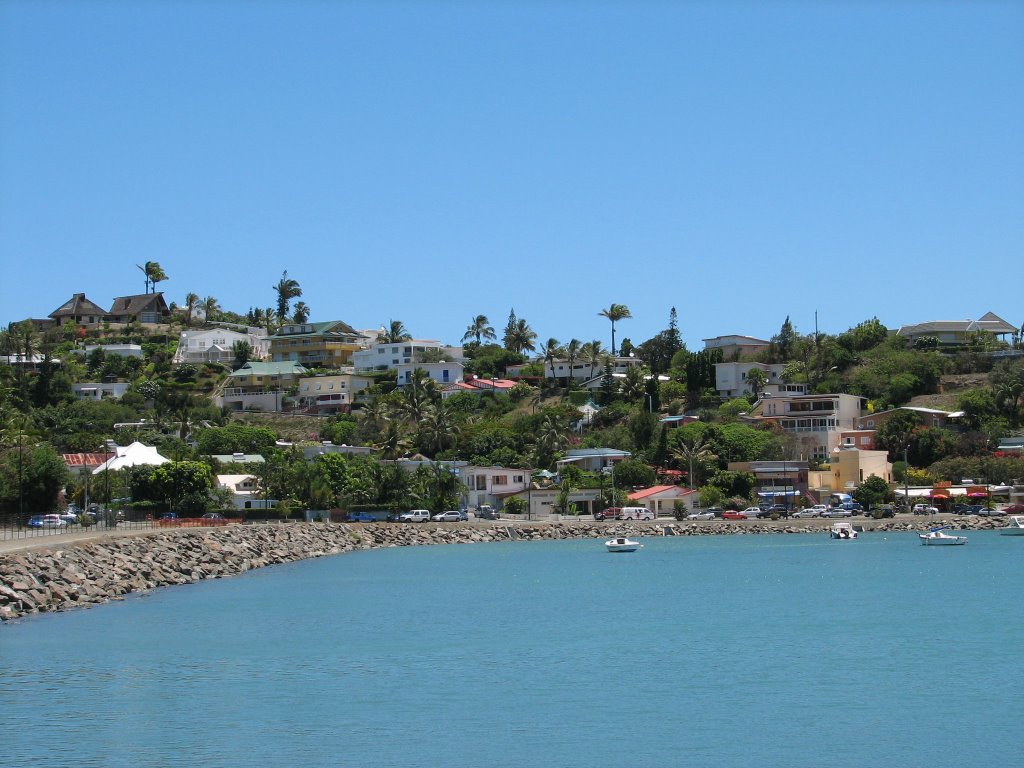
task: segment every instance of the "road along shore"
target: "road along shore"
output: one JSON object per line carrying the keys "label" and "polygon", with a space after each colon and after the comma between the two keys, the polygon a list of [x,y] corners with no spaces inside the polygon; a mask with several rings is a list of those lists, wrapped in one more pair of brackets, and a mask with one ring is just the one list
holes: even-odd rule
{"label": "road along shore", "polygon": [[[107,534],[45,543],[33,540],[17,550],[0,553],[0,622],[34,613],[67,610],[119,599],[130,593],[243,573],[255,568],[352,551],[386,547],[521,540],[607,538],[615,536],[646,537],[662,535],[780,534],[825,533],[831,522],[826,520],[708,522],[590,522],[530,523],[501,520],[452,524],[414,523],[404,524],[386,523],[354,524],[308,523],[237,525],[205,529],[162,529],[134,535]],[[866,531],[896,531],[925,530],[940,523],[964,530],[1001,528],[1005,523],[985,518],[965,517],[940,520],[924,518],[854,521]]]}

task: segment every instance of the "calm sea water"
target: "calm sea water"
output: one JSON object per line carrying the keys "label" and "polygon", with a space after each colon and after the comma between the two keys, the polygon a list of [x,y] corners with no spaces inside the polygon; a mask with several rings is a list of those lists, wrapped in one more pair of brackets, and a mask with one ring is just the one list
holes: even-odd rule
{"label": "calm sea water", "polygon": [[974,531],[966,548],[921,548],[912,534],[866,534],[853,543],[813,535],[650,538],[637,554],[608,555],[599,541],[529,542],[378,550],[266,569],[235,578],[164,590],[91,610],[43,616],[0,627],[0,762],[6,766],[545,766],[603,768],[630,766],[1024,766],[1021,718],[1024,708],[1023,540]]}

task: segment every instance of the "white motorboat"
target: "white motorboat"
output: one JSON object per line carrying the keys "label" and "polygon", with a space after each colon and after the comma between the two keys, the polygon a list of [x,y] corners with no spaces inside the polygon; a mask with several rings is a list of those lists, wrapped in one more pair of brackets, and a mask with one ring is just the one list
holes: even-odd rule
{"label": "white motorboat", "polygon": [[858,533],[849,521],[839,521],[832,524],[829,530],[830,537],[834,539],[852,540],[858,538]]}
{"label": "white motorboat", "polygon": [[1015,535],[1020,536],[1024,536],[1024,516],[1010,516],[1007,527],[1000,530],[1001,535],[1006,535],[1011,536]]}
{"label": "white motorboat", "polygon": [[940,546],[963,545],[969,541],[966,537],[956,535],[952,535],[945,532],[950,527],[945,526],[937,528],[933,528],[927,533],[918,535],[923,545]]}
{"label": "white motorboat", "polygon": [[644,546],[638,542],[630,540],[626,537],[616,537],[605,542],[606,549],[610,552],[632,552]]}

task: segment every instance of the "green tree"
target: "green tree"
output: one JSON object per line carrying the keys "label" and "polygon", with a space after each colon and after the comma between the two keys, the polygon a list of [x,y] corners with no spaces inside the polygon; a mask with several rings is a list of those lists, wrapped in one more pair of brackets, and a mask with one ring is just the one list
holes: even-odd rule
{"label": "green tree", "polygon": [[237,340],[232,343],[232,352],[234,356],[232,370],[237,370],[243,367],[249,362],[252,357],[253,349],[249,341]]}
{"label": "green tree", "polygon": [[555,377],[555,363],[564,352],[563,348],[558,340],[554,338],[549,338],[541,348],[541,354],[546,364],[546,366],[550,368],[552,381]]}
{"label": "green tree", "polygon": [[854,499],[863,505],[866,510],[881,504],[892,501],[893,493],[888,484],[883,478],[873,475],[865,479],[852,494]]}
{"label": "green tree", "polygon": [[495,340],[496,336],[494,329],[490,325],[489,320],[486,315],[481,314],[474,317],[468,326],[462,340],[464,343],[470,339],[474,339],[478,345],[482,343],[482,339]]}
{"label": "green tree", "polygon": [[291,300],[302,296],[302,289],[297,281],[288,277],[288,273],[286,269],[282,274],[282,277],[274,287],[277,297],[277,307],[276,314],[279,322],[283,323],[289,314]]}
{"label": "green tree", "polygon": [[768,376],[764,371],[758,368],[753,368],[748,371],[746,380],[747,384],[747,389],[756,399],[760,398],[765,386],[768,381]]}
{"label": "green tree", "polygon": [[413,339],[411,335],[401,321],[392,319],[386,327],[382,327],[377,337],[377,341],[383,343],[396,344]]}
{"label": "green tree", "polygon": [[608,308],[600,311],[597,315],[607,318],[611,324],[611,353],[614,357],[616,353],[615,334],[615,326],[616,322],[633,317],[627,305],[612,303]]}
{"label": "green tree", "polygon": [[203,300],[201,305],[203,309],[206,322],[212,322],[218,318],[222,311],[218,301],[214,296],[206,296]]}
{"label": "green tree", "polygon": [[684,462],[688,465],[688,484],[690,488],[695,488],[695,466],[699,467],[703,463],[711,459],[716,458],[708,443],[703,435],[697,435],[692,437],[683,437],[676,441],[675,445],[670,448],[670,453],[675,459]]}
{"label": "green tree", "polygon": [[625,459],[615,463],[613,473],[616,486],[620,488],[642,488],[654,485],[656,478],[655,470],[645,463],[637,459]]}
{"label": "green tree", "polygon": [[267,455],[273,450],[277,439],[276,433],[271,428],[251,426],[239,423],[235,423],[222,427],[211,427],[203,429],[196,434],[197,452],[206,455],[226,455],[238,453]]}
{"label": "green tree", "polygon": [[158,262],[152,261],[148,261],[143,265],[136,265],[143,272],[145,280],[145,293],[155,292],[157,282],[166,281],[168,277]]}
{"label": "green tree", "polygon": [[306,303],[302,301],[298,301],[295,305],[293,313],[293,321],[298,324],[303,324],[308,321],[310,314],[310,309]]}
{"label": "green tree", "polygon": [[153,476],[153,480],[160,498],[166,499],[171,510],[188,517],[199,517],[206,511],[209,501],[209,494],[213,486],[211,470],[207,464],[191,461],[168,462],[156,468]]}
{"label": "green tree", "polygon": [[191,327],[194,315],[196,310],[200,305],[200,298],[195,292],[189,292],[185,298],[186,326]]}

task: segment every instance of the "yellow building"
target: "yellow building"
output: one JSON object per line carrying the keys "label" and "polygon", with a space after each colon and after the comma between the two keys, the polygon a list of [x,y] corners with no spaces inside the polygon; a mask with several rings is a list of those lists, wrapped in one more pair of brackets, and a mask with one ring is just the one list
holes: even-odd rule
{"label": "yellow building", "polygon": [[336,368],[349,363],[352,353],[361,348],[361,335],[341,320],[318,323],[292,324],[284,325],[270,340],[270,355],[273,362],[295,361],[308,368]]}
{"label": "yellow building", "polygon": [[834,449],[831,456],[831,491],[841,493],[850,493],[869,477],[877,476],[892,484],[892,465],[888,460],[888,453],[883,450],[861,450],[848,444]]}

